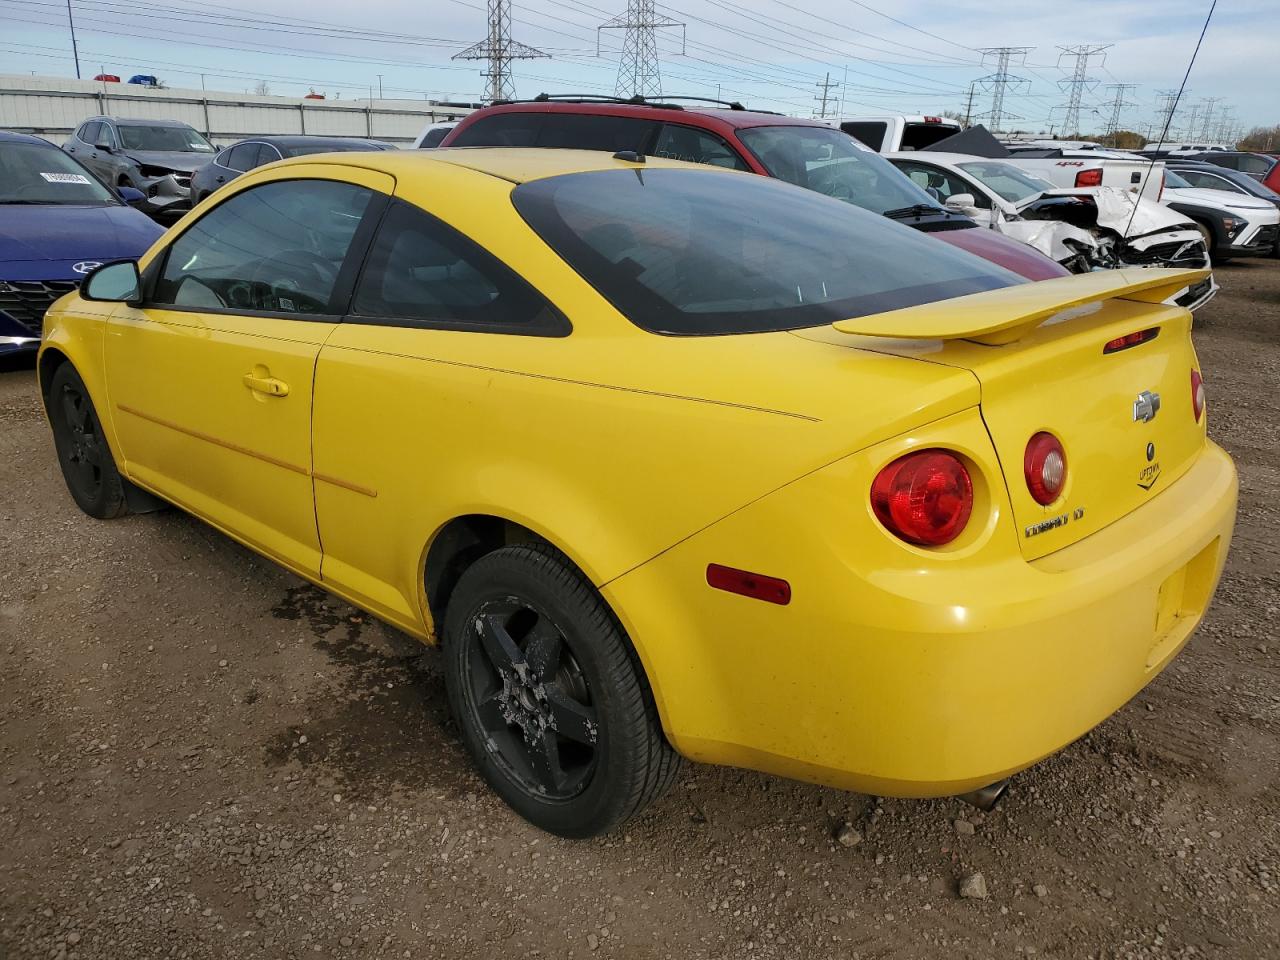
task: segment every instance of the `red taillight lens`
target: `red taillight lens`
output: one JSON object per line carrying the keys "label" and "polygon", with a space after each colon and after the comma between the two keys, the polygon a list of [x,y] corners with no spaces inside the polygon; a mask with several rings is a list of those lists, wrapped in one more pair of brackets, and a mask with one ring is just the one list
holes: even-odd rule
{"label": "red taillight lens", "polygon": [[910,543],[929,546],[943,545],[955,539],[964,529],[972,512],[973,502],[972,481],[966,468],[959,458],[948,451],[932,449],[910,453],[894,461],[879,472],[872,484],[871,503],[877,518],[893,534]]}
{"label": "red taillight lens", "polygon": [[1206,400],[1202,374],[1194,368],[1191,372],[1191,385],[1193,410],[1196,422],[1201,420],[1204,412]]}
{"label": "red taillight lens", "polygon": [[1155,339],[1159,332],[1159,328],[1150,328],[1142,331],[1137,331],[1109,341],[1104,345],[1104,354],[1109,354],[1130,348],[1151,340]]}
{"label": "red taillight lens", "polygon": [[1103,173],[1100,168],[1079,171],[1075,178],[1075,187],[1093,187],[1102,185]]}
{"label": "red taillight lens", "polygon": [[1039,432],[1032,437],[1027,446],[1024,456],[1024,471],[1029,491],[1038,504],[1046,505],[1057,499],[1063,488],[1067,474],[1067,466],[1064,449],[1060,441],[1049,432]]}
{"label": "red taillight lens", "polygon": [[707,583],[714,588],[748,597],[782,605],[789,604],[791,597],[791,588],[786,580],[757,574],[747,571],[712,563],[708,565],[706,572]]}

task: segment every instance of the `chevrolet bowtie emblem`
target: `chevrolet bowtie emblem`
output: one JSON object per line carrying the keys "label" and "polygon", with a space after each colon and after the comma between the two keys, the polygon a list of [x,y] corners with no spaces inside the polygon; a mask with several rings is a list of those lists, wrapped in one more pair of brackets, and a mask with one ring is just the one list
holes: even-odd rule
{"label": "chevrolet bowtie emblem", "polygon": [[1154,419],[1160,408],[1161,402],[1159,394],[1148,391],[1142,391],[1133,402],[1132,415],[1134,422],[1149,422]]}

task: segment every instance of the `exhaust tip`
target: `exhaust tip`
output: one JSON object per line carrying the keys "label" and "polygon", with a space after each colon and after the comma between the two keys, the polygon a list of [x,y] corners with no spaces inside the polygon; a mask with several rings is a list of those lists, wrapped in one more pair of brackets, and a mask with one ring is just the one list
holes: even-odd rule
{"label": "exhaust tip", "polygon": [[969,792],[957,795],[959,799],[985,812],[989,812],[996,806],[1007,790],[1009,783],[1007,778]]}

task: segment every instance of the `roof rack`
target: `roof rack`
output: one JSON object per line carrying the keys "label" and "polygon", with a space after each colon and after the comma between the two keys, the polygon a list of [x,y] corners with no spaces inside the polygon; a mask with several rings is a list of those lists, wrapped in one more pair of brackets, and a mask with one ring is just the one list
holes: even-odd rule
{"label": "roof rack", "polygon": [[671,101],[677,100],[704,103],[718,104],[735,111],[742,111],[746,109],[741,102],[694,96],[670,96],[652,100],[640,95],[628,97],[588,94],[557,94],[541,93],[531,99],[526,100],[514,99],[495,100],[492,105],[503,105],[517,103],[546,103],[551,102],[574,103],[595,103],[645,106],[662,109],[683,110],[682,106]]}

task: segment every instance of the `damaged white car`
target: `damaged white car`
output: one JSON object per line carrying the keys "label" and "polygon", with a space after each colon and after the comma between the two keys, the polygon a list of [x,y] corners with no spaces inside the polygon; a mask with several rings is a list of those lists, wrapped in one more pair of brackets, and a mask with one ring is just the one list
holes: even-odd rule
{"label": "damaged white car", "polygon": [[[1208,249],[1196,224],[1164,205],[1114,187],[1058,188],[1005,160],[930,151],[890,153],[886,157],[915,182],[936,195],[950,209],[963,213],[1003,234],[1027,243],[1075,272],[1136,266],[1209,267]],[[1176,295],[1175,302],[1194,311],[1209,301],[1219,289],[1211,277]]]}

